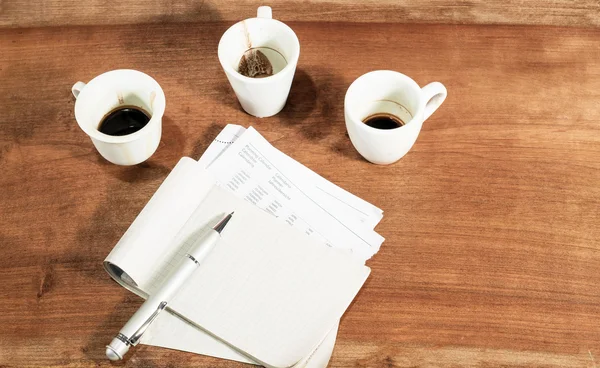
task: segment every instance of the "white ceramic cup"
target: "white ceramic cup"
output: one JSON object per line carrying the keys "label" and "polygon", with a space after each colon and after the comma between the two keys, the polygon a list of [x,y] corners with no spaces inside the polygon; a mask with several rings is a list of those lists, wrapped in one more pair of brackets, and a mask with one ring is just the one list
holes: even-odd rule
{"label": "white ceramic cup", "polygon": [[[135,165],[148,159],[156,150],[160,141],[162,129],[162,119],[165,109],[165,98],[163,90],[153,78],[141,72],[134,70],[113,70],[97,76],[88,83],[78,82],[73,85],[72,92],[76,99],[75,108],[75,117],[80,127],[91,139],[98,152],[107,160],[118,165]],[[151,115],[150,121],[140,130],[131,134],[122,136],[113,136],[102,133],[98,130],[99,125],[106,114],[118,107],[127,105],[140,107]]]}
{"label": "white ceramic cup", "polygon": [[[274,115],[283,109],[288,97],[299,56],[300,48],[298,38],[291,28],[285,24],[272,18],[271,8],[267,6],[260,6],[257,12],[257,17],[244,20],[233,25],[221,37],[218,47],[218,54],[219,60],[232,87],[242,107],[248,114],[258,117],[266,117]],[[250,49],[258,49],[264,53],[272,64],[274,75],[263,78],[251,78],[238,73],[238,66],[243,53]]]}
{"label": "white ceramic cup", "polygon": [[[421,129],[423,123],[443,102],[447,95],[447,91],[443,84],[434,81],[422,88],[413,80],[409,77],[397,72],[385,70],[380,70],[367,73],[358,78],[351,84],[346,93],[344,107],[346,127],[352,143],[358,152],[367,160],[376,164],[391,164],[403,157],[411,148],[415,142]],[[405,124],[397,128],[384,130],[372,127],[363,123],[364,118],[377,113],[387,113],[399,117]]]}

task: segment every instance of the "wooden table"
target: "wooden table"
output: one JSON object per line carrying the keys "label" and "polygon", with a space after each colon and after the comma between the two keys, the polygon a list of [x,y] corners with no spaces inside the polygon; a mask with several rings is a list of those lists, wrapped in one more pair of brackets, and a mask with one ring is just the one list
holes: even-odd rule
{"label": "wooden table", "polygon": [[[153,347],[138,347],[124,363],[112,364],[104,358],[104,346],[142,302],[112,281],[102,267],[102,261],[181,156],[198,157],[226,123],[253,125],[275,146],[333,182],[384,209],[386,215],[376,230],[388,240],[368,263],[373,274],[343,318],[330,367],[497,366],[596,367],[600,355],[600,29],[540,27],[315,23],[291,23],[303,46],[287,108],[274,118],[256,119],[242,112],[217,61],[217,40],[230,23],[219,23],[16,29],[0,31],[0,367],[42,366],[55,367],[240,367],[245,365]],[[103,160],[74,120],[71,84],[117,68],[136,68],[156,77],[168,96],[161,146],[151,160],[134,167],[118,167]],[[392,69],[408,74],[422,85],[438,79],[450,92],[443,106],[426,122],[415,146],[399,163],[377,167],[360,158],[344,132],[343,98],[348,85],[360,75],[373,69]]]}

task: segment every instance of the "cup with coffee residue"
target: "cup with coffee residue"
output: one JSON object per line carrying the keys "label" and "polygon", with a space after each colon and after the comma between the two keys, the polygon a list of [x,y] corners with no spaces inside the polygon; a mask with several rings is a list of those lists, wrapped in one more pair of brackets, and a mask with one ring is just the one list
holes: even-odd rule
{"label": "cup with coffee residue", "polygon": [[72,87],[72,92],[76,99],[75,108],[75,117],[80,127],[91,139],[98,152],[107,160],[118,165],[135,165],[148,159],[156,150],[160,141],[162,130],[162,119],[165,109],[165,98],[163,90],[153,78],[141,72],[133,70],[113,70],[97,76],[88,83],[78,82]]}
{"label": "cup with coffee residue", "polygon": [[277,114],[284,106],[288,97],[299,56],[300,48],[298,38],[290,27],[279,21],[272,18],[271,8],[267,6],[260,6],[257,12],[257,17],[244,20],[235,24],[224,33],[219,43],[218,52],[219,60],[232,87],[243,109],[248,113],[257,117],[267,117]]}
{"label": "cup with coffee residue", "polygon": [[379,70],[370,72],[359,77],[351,84],[345,95],[344,108],[346,126],[351,142],[359,153],[370,162],[377,164],[390,164],[400,159],[411,149],[419,134],[424,121],[430,117],[444,101],[447,95],[447,91],[443,84],[434,81],[422,88],[408,76],[397,72],[386,70]]}

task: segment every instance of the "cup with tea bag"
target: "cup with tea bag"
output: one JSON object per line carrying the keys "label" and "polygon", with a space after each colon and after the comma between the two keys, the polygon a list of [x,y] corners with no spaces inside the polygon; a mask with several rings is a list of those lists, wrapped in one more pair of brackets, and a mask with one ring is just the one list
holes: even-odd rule
{"label": "cup with tea bag", "polygon": [[148,159],[156,150],[160,141],[162,130],[162,119],[165,109],[165,95],[159,84],[151,77],[139,71],[122,69],[110,71],[97,76],[87,83],[77,82],[72,88],[72,93],[76,99],[75,108],[75,117],[80,127],[91,139],[98,152],[107,160],[118,165],[135,165]]}
{"label": "cup with tea bag", "polygon": [[243,20],[230,27],[222,36],[218,48],[218,57],[228,79],[242,107],[248,114],[258,117],[266,117],[274,115],[283,109],[287,100],[300,53],[300,46],[297,36],[289,26],[273,18],[271,8],[267,6],[260,6],[257,11],[257,17]]}

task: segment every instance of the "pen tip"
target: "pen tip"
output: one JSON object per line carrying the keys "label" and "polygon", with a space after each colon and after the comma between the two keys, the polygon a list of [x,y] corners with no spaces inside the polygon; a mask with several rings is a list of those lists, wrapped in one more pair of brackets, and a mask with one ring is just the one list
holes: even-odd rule
{"label": "pen tip", "polygon": [[232,216],[234,212],[232,212],[224,218],[216,225],[212,228],[220,234],[227,224],[232,217]]}
{"label": "pen tip", "polygon": [[233,211],[228,215],[231,216],[234,214],[234,211]]}

